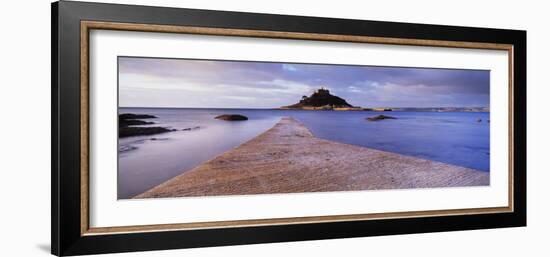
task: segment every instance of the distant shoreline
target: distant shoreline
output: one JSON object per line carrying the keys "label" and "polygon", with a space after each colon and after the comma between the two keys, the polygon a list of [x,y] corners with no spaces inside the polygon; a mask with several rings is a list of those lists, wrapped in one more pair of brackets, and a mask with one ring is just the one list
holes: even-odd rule
{"label": "distant shoreline", "polygon": [[278,193],[319,192],[362,190],[481,186],[489,186],[489,173],[463,167],[352,145],[317,138],[303,125],[292,118],[283,118],[275,126],[251,140],[165,182],[135,197],[136,198],[146,198],[198,196],[236,195]]}

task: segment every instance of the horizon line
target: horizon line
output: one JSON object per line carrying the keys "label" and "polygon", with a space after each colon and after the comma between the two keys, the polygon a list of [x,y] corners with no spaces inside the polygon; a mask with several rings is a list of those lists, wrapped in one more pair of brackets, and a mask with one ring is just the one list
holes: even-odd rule
{"label": "horizon line", "polygon": [[[282,107],[263,108],[257,107],[259,108],[236,107],[169,107],[157,106],[153,107],[149,106],[118,106],[118,108],[145,108],[168,109],[259,109],[268,110],[279,109]],[[392,109],[400,109],[415,108],[419,109],[442,108],[490,108],[490,106],[443,106],[435,107],[437,106],[425,107],[387,107],[389,106],[383,107],[367,107],[353,106],[358,108],[375,109],[389,108]],[[288,109],[283,109],[286,110]]]}

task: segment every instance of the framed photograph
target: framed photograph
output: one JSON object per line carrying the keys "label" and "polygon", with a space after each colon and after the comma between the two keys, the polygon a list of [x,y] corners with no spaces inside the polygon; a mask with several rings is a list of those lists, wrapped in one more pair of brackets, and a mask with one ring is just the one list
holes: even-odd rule
{"label": "framed photograph", "polygon": [[61,1],[52,4],[52,254],[73,255],[367,236],[526,226],[526,31],[355,20]]}

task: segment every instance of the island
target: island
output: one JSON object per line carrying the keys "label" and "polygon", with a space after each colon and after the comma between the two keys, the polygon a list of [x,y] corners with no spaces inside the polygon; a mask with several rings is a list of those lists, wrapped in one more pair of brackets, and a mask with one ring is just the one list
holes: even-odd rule
{"label": "island", "polygon": [[304,95],[301,100],[297,103],[292,105],[280,107],[279,109],[288,110],[338,110],[342,111],[349,110],[364,110],[360,107],[357,107],[350,104],[345,100],[337,96],[330,94],[329,90],[323,87],[317,90],[309,97]]}

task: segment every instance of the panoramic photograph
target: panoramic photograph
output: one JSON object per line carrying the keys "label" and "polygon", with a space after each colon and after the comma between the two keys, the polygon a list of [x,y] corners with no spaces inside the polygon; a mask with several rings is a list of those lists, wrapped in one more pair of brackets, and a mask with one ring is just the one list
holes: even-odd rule
{"label": "panoramic photograph", "polygon": [[118,61],[118,199],[134,199],[323,192],[490,186],[490,71],[420,67],[401,67],[188,59],[119,56]]}

